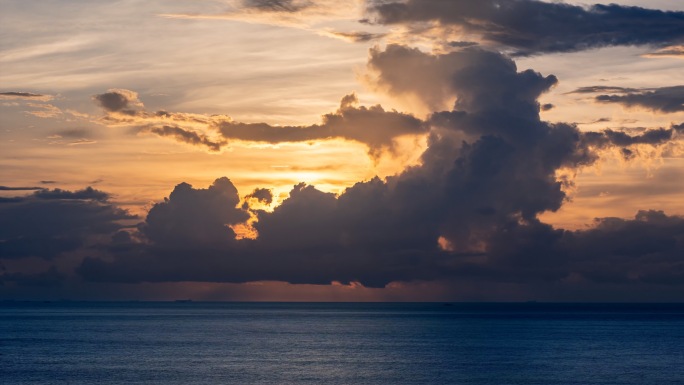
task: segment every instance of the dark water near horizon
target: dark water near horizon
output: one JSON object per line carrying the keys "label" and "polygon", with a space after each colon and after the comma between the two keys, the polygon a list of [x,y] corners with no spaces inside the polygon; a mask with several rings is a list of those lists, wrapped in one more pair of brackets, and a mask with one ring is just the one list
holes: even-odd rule
{"label": "dark water near horizon", "polygon": [[584,304],[417,304],[395,303],[112,303],[78,302],[46,303],[0,302],[0,384],[386,384],[684,384],[684,305]]}

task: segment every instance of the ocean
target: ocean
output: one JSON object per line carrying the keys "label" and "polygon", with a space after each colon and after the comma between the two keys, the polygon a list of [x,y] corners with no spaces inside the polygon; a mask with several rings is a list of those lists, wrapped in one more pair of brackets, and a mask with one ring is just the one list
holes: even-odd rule
{"label": "ocean", "polygon": [[0,302],[0,384],[379,384],[576,384],[580,385],[601,384],[684,384],[684,304],[596,304],[488,303],[474,304],[452,303],[214,303],[192,302]]}

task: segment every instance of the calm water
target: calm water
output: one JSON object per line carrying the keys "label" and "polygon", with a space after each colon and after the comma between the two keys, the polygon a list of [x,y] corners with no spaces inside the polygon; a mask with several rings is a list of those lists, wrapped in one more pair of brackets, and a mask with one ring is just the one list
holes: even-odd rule
{"label": "calm water", "polygon": [[435,304],[320,304],[232,303],[0,303],[0,384],[149,384],[545,384],[684,384],[684,305],[674,305]]}

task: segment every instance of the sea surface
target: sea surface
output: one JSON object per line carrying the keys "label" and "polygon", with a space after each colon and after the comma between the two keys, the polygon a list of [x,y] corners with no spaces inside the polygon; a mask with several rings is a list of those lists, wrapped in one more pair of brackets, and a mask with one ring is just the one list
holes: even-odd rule
{"label": "sea surface", "polygon": [[127,303],[61,302],[46,303],[0,302],[0,384],[385,384],[584,384],[684,384],[684,305],[488,303],[484,304],[330,303],[165,303],[133,302]]}

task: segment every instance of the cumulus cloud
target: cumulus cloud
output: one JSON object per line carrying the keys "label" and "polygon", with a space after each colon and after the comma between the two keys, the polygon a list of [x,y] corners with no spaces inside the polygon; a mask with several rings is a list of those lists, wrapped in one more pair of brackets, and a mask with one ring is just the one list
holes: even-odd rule
{"label": "cumulus cloud", "polygon": [[194,189],[189,184],[183,183],[177,185],[167,200],[152,207],[147,216],[146,222],[141,227],[141,231],[151,240],[163,246],[174,246],[186,244],[198,244],[213,245],[215,242],[219,244],[235,237],[233,230],[227,226],[246,221],[249,217],[248,213],[242,209],[237,207],[240,201],[237,190],[228,178],[219,178],[208,189]]}
{"label": "cumulus cloud", "polygon": [[[571,124],[541,122],[539,96],[553,87],[557,79],[531,71],[519,71],[512,60],[502,55],[473,48],[441,55],[430,54],[402,46],[388,46],[385,50],[373,49],[370,62],[384,87],[395,93],[409,93],[429,101],[433,98],[424,82],[454,97],[453,110],[436,112],[428,119],[429,147],[422,156],[422,163],[386,180],[376,178],[355,184],[338,196],[298,183],[283,202],[272,211],[253,210],[257,239],[239,239],[229,226],[248,221],[247,205],[238,210],[239,195],[228,179],[220,179],[206,191],[179,184],[168,200],[155,206],[139,229],[148,242],[135,253],[128,252],[110,260],[88,257],[79,268],[79,274],[87,280],[123,282],[196,281],[241,282],[268,280],[318,284],[359,282],[367,287],[382,287],[394,281],[430,281],[435,280],[502,283],[515,282],[537,289],[546,285],[576,285],[617,281],[635,284],[656,283],[679,284],[677,275],[665,277],[663,273],[680,265],[683,246],[681,240],[683,218],[652,212],[639,213],[635,220],[599,219],[593,229],[573,232],[555,228],[539,221],[539,214],[559,209],[567,198],[563,187],[570,182],[558,178],[556,172],[563,168],[577,169],[597,161],[599,148],[639,144],[660,145],[672,139],[673,129],[658,129],[631,136],[615,131],[585,134]],[[627,254],[623,254],[618,238],[629,235],[637,246]],[[611,266],[626,267],[616,279],[603,279],[615,273]],[[597,250],[608,251],[609,264],[598,255]],[[651,257],[658,261],[658,268],[650,264]],[[354,101],[349,97],[340,109]],[[427,74],[440,74],[441,81]],[[669,246],[659,249],[661,240]]]}
{"label": "cumulus cloud", "polygon": [[[534,115],[539,108],[535,98],[532,102],[523,99],[533,98],[558,83],[555,76],[542,77],[530,69],[517,77],[515,63],[498,53],[472,48],[440,55],[428,55],[416,48],[392,44],[382,51],[377,47],[372,49],[367,67],[378,76],[375,80],[380,87],[387,89],[390,93],[400,95],[405,94],[412,95],[424,103],[434,111],[455,97],[458,109],[481,108],[497,109],[502,108],[514,110],[520,107],[525,108],[527,113]],[[498,85],[500,81],[510,82],[504,86]],[[481,92],[486,88],[490,88],[492,92]],[[519,85],[520,92],[514,88]]]}
{"label": "cumulus cloud", "polygon": [[439,0],[414,0],[400,1],[370,0],[368,6],[368,18],[376,23],[392,25],[402,24],[413,25],[433,22],[444,28],[456,29],[455,33],[478,36],[487,43],[509,48],[522,55],[557,52],[568,52],[608,46],[633,45],[665,46],[680,43],[684,40],[684,12],[656,10],[612,4],[608,5],[598,4],[585,7],[559,2],[546,2],[534,0],[513,0],[509,1],[487,0],[478,1],[462,0],[447,1]]}
{"label": "cumulus cloud", "polygon": [[136,219],[126,212],[107,202],[109,194],[89,187],[78,191],[40,189],[29,196],[6,199],[0,202],[0,259],[6,258],[11,259],[29,257],[54,258],[62,253],[76,250],[84,247],[96,236],[112,233],[123,226],[120,221]]}
{"label": "cumulus cloud", "polygon": [[[272,191],[258,188],[242,199],[230,179],[221,178],[205,189],[181,182],[165,200],[154,205],[137,228],[123,228],[120,222],[131,217],[110,204],[108,194],[92,189],[76,191],[40,190],[28,197],[0,202],[0,250],[5,258],[32,256],[54,258],[68,251],[83,250],[91,239],[99,238],[97,252],[83,259],[76,271],[81,278],[95,282],[224,282],[279,281],[314,284],[357,282],[367,287],[384,287],[393,282],[426,281],[524,285],[529,291],[603,284],[620,285],[624,293],[644,285],[684,287],[682,271],[684,250],[684,218],[643,210],[633,219],[601,218],[590,228],[571,232],[541,222],[540,214],[558,210],[568,199],[566,192],[572,181],[559,177],[559,170],[577,170],[595,163],[604,149],[619,148],[628,151],[635,146],[662,146],[680,139],[681,125],[629,133],[617,130],[582,132],[573,124],[542,122],[539,98],[557,84],[556,76],[521,69],[506,55],[470,46],[448,53],[428,53],[401,45],[389,45],[384,49],[372,48],[368,64],[377,86],[394,95],[408,95],[428,106],[449,106],[444,110],[437,109],[424,120],[376,106],[359,107],[355,95],[344,96],[337,111],[324,116],[322,124],[303,127],[288,127],[233,122],[230,118],[167,112],[150,113],[127,102],[103,104],[108,121],[148,130],[172,127],[156,133],[207,147],[203,140],[241,140],[274,143],[338,137],[366,143],[371,149],[391,148],[395,136],[426,133],[428,145],[418,164],[386,179],[375,178],[357,183],[337,196],[303,183],[294,186],[285,200],[271,211],[258,209],[273,202]],[[256,238],[239,237],[237,227],[252,227]],[[216,136],[199,136],[208,131]]]}
{"label": "cumulus cloud", "polygon": [[42,189],[34,193],[34,197],[46,200],[91,200],[101,202],[105,202],[110,198],[110,194],[103,191],[97,190],[89,186],[84,189],[75,191],[63,190],[58,188],[50,190],[51,189]]}

